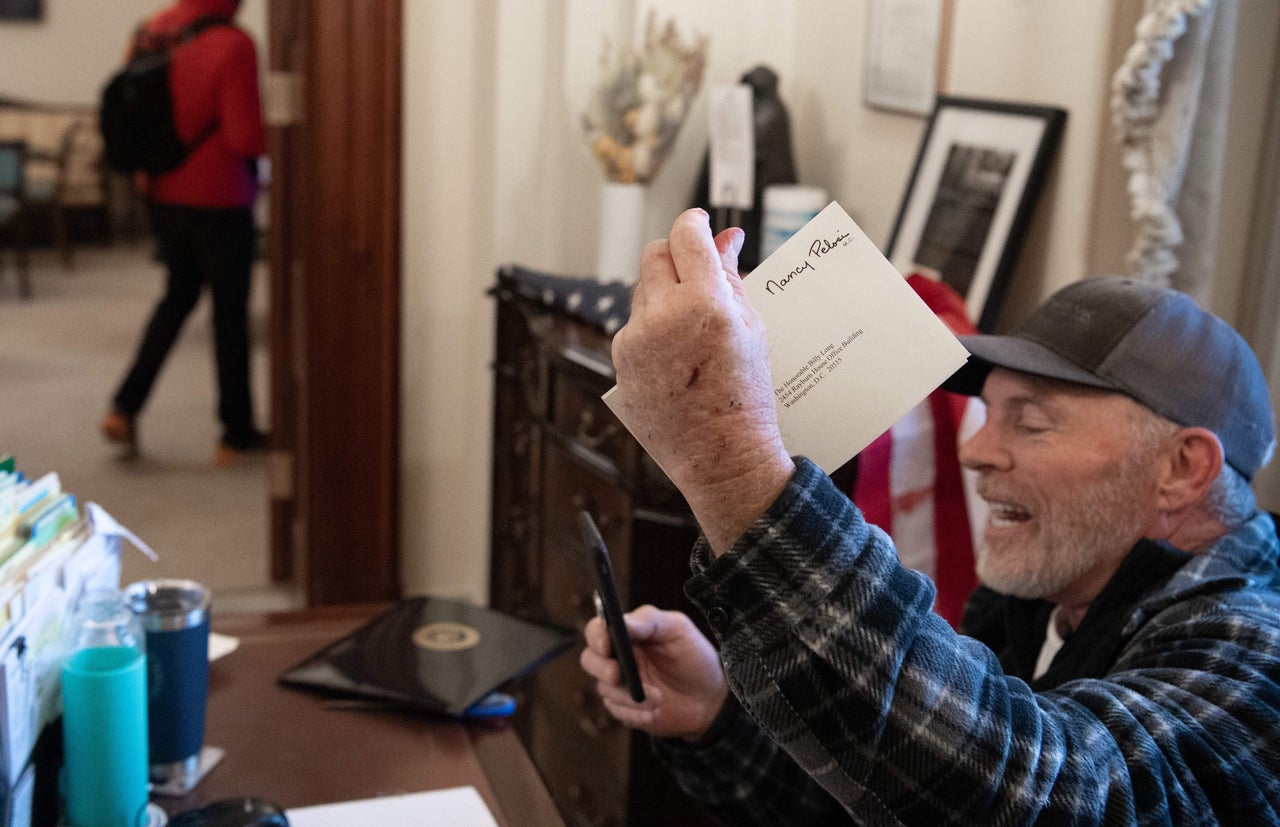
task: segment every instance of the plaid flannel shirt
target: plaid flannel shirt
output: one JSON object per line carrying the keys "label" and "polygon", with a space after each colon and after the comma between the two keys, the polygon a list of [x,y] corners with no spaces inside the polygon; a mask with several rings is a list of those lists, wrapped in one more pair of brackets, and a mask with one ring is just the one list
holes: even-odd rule
{"label": "plaid flannel shirt", "polygon": [[1280,546],[1271,517],[1262,513],[1183,566],[1165,585],[1133,607],[1118,658],[1103,679],[1076,679],[1039,694],[1005,672],[986,645],[960,635],[930,611],[935,591],[928,578],[900,566],[890,540],[840,494],[815,465],[801,457],[795,477],[765,515],[718,561],[702,539],[695,548],[688,592],[716,632],[728,680],[736,697],[699,745],[660,739],[655,745],[685,789],[734,824],[1213,824],[1265,824],[1280,821]]}

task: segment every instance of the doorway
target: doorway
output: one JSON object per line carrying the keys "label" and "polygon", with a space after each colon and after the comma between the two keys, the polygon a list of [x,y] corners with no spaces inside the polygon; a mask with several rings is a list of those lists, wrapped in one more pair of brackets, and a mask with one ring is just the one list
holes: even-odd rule
{"label": "doorway", "polygon": [[266,99],[272,169],[270,192],[270,318],[273,451],[269,472],[271,566],[274,581],[296,583],[309,605],[391,600],[399,597],[399,484],[401,0],[270,0]]}

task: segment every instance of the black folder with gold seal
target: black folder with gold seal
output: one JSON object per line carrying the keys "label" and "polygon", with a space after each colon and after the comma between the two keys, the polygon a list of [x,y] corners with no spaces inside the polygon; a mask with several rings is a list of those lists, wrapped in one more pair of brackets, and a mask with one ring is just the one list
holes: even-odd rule
{"label": "black folder with gold seal", "polygon": [[569,647],[576,637],[569,629],[520,619],[499,611],[458,600],[433,597],[417,597],[404,600],[366,624],[287,670],[278,679],[284,685],[463,717],[488,694],[509,681],[527,673]]}

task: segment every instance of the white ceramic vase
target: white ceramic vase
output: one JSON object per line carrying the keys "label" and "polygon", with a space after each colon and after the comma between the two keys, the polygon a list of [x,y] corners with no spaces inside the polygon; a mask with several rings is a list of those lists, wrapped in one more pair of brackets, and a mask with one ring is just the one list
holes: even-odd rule
{"label": "white ceramic vase", "polygon": [[647,189],[644,184],[606,182],[601,190],[600,213],[596,275],[600,281],[633,284],[638,277],[641,255],[645,242],[643,238]]}

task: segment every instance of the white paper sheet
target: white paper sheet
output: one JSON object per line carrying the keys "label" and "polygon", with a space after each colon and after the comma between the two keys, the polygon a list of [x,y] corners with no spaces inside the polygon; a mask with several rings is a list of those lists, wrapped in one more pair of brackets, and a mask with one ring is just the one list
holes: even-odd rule
{"label": "white paper sheet", "polygon": [[752,88],[745,84],[720,84],[711,86],[708,91],[709,135],[709,201],[712,206],[720,208],[749,209],[753,206],[755,161]]}
{"label": "white paper sheet", "polygon": [[240,640],[236,637],[220,634],[212,631],[209,636],[208,649],[208,660],[212,662],[233,652],[240,646]]}
{"label": "white paper sheet", "polygon": [[927,116],[934,107],[943,12],[943,0],[872,0],[864,82],[865,97],[868,104]]}
{"label": "white paper sheet", "polygon": [[383,797],[287,810],[286,814],[291,827],[350,827],[354,825],[377,825],[383,827],[497,827],[495,819],[474,787],[459,787],[448,789],[396,796]]}
{"label": "white paper sheet", "polygon": [[[829,473],[854,456],[928,395],[966,361],[968,353],[838,204],[832,202],[745,279],[745,292],[765,323],[770,346],[770,364],[783,442],[793,455],[806,455]],[[624,395],[616,386],[602,398],[626,426]]]}

